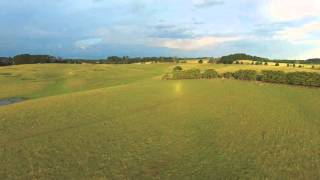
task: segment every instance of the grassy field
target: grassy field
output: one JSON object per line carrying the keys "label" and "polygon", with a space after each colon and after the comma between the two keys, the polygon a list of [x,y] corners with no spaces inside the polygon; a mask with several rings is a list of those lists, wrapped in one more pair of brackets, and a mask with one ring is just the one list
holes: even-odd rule
{"label": "grassy field", "polygon": [[[29,65],[5,67],[0,67],[0,98],[21,97],[30,98],[27,101],[0,107],[0,179],[316,179],[320,177],[320,89],[222,79],[210,80],[194,80],[170,81],[160,80],[163,74],[170,71],[176,65],[168,64],[151,64],[149,65]],[[313,71],[308,69],[266,66],[236,65],[182,64],[183,68],[197,67],[202,69],[213,68],[220,72],[233,71],[239,69],[282,69],[286,71],[306,70]]]}

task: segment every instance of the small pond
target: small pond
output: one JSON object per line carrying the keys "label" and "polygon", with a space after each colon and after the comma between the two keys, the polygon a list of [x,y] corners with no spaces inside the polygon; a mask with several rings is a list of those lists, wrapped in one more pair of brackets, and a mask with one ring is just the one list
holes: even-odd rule
{"label": "small pond", "polygon": [[12,98],[0,99],[0,106],[3,106],[16,103],[26,100],[26,98],[16,97]]}

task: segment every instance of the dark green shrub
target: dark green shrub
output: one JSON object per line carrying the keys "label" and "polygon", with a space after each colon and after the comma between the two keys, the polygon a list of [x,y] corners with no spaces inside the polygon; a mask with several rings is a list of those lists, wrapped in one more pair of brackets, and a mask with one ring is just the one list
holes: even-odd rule
{"label": "dark green shrub", "polygon": [[178,66],[174,67],[173,71],[182,71],[183,70],[181,66]]}
{"label": "dark green shrub", "polygon": [[203,64],[203,60],[199,60],[198,62],[199,64]]}
{"label": "dark green shrub", "polygon": [[262,81],[262,79],[263,75],[259,74],[257,74],[256,79],[258,81]]}
{"label": "dark green shrub", "polygon": [[264,65],[268,65],[267,61],[266,63],[265,61]]}
{"label": "dark green shrub", "polygon": [[188,69],[190,70],[178,71],[173,71],[173,79],[200,79],[201,77],[201,73],[199,69]]}
{"label": "dark green shrub", "polygon": [[262,65],[263,64],[262,61],[258,61],[254,64],[257,65]]}
{"label": "dark green shrub", "polygon": [[254,70],[238,70],[240,71],[235,71],[237,72],[233,73],[233,77],[236,79],[243,80],[249,80],[251,81],[256,80],[257,76],[257,72]]}
{"label": "dark green shrub", "polygon": [[213,69],[208,69],[204,71],[202,75],[202,79],[203,78],[207,79],[218,78],[218,74],[217,71],[216,71]]}
{"label": "dark green shrub", "polygon": [[275,66],[280,66],[280,64],[278,63],[276,63]]}
{"label": "dark green shrub", "polygon": [[276,83],[285,83],[287,82],[287,78],[286,73],[285,73],[282,71],[275,71],[269,70],[266,70],[262,71],[262,74],[261,81],[265,82]]}
{"label": "dark green shrub", "polygon": [[226,72],[222,74],[223,78],[230,79],[234,78],[233,77],[233,73],[229,72]]}
{"label": "dark green shrub", "polygon": [[185,71],[186,80],[187,79],[197,79],[201,78],[201,73],[199,69],[197,69],[193,68],[195,69],[190,69]]}

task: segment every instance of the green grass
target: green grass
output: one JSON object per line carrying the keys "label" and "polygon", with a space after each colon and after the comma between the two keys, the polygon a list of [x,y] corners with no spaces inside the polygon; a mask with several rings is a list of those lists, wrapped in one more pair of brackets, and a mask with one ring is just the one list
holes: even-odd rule
{"label": "green grass", "polygon": [[[0,179],[268,179],[317,179],[320,175],[320,121],[320,115],[318,110],[320,106],[320,89],[231,80],[197,80],[169,81],[159,80],[162,74],[170,70],[174,65],[162,65],[47,65],[14,66],[0,69],[1,73],[11,73],[11,76],[0,76],[1,85],[6,84],[0,91],[4,93],[3,97],[10,97],[26,95],[32,99],[21,103],[0,107]],[[221,70],[220,65],[210,65]],[[222,68],[235,68],[236,64],[231,66]],[[33,80],[20,80],[26,77]]]}

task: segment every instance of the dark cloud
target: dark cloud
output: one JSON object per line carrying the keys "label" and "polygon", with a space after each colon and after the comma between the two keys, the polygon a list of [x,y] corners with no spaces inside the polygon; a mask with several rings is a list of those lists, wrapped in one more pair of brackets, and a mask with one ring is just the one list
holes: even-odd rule
{"label": "dark cloud", "polygon": [[160,38],[177,39],[181,39],[192,38],[193,36],[192,30],[188,28],[175,26],[176,25],[157,25],[153,27],[152,28],[152,35],[151,33],[150,37]]}
{"label": "dark cloud", "polygon": [[206,8],[210,7],[224,4],[225,2],[221,0],[200,0],[196,2],[195,1],[194,6],[197,8]]}

